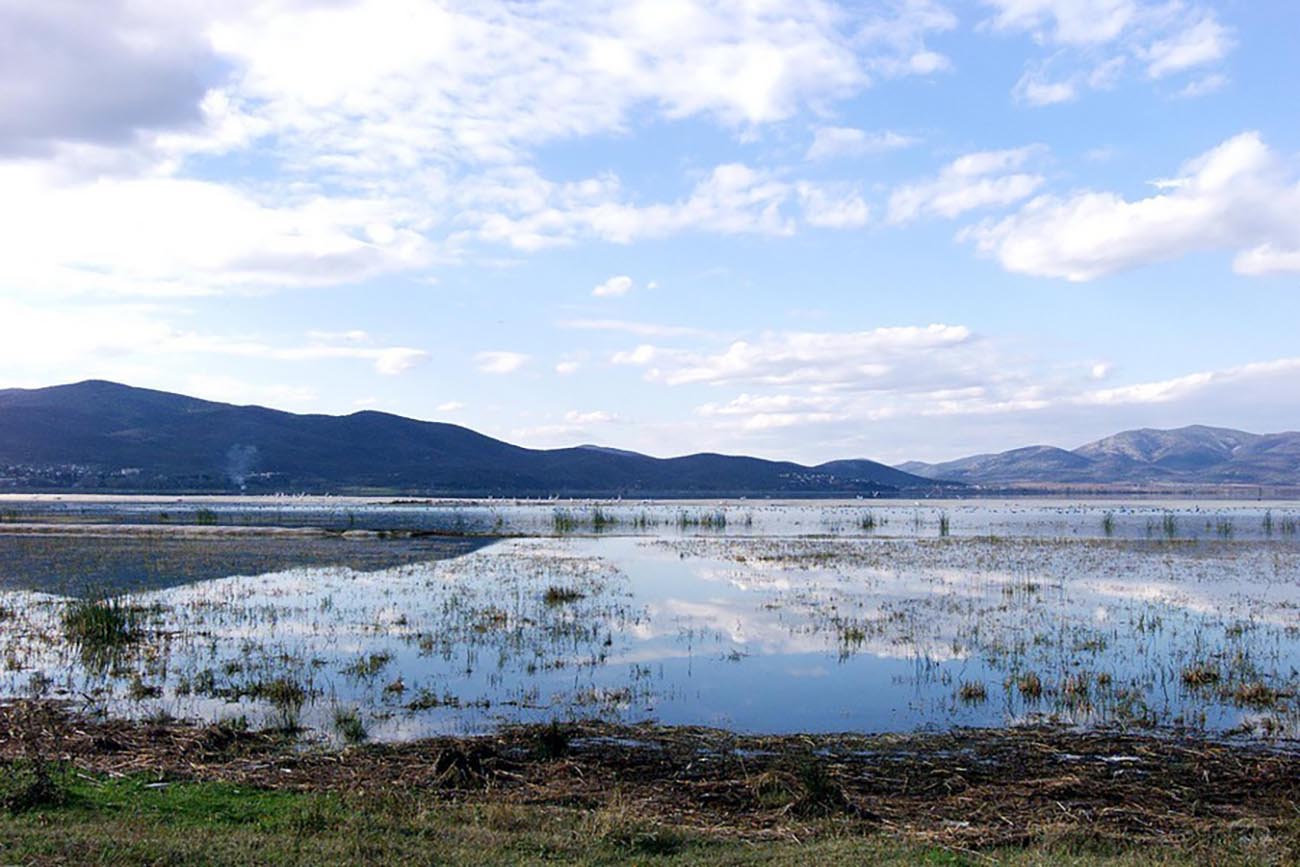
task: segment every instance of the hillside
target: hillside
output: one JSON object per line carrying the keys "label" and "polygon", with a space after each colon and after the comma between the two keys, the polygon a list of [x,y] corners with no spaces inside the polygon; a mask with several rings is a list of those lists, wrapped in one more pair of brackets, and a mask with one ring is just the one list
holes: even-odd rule
{"label": "hillside", "polygon": [[1300,484],[1300,431],[1261,435],[1236,430],[1195,425],[1171,430],[1142,429],[1122,432],[1069,451],[1049,446],[1033,446],[995,454],[978,455],[940,463],[909,462],[899,468],[923,476],[983,485],[1034,484],[1241,484],[1290,486]]}
{"label": "hillside", "polygon": [[301,415],[253,406],[237,406],[100,381],[38,389],[0,391],[0,490],[331,492],[482,496],[690,496],[757,495],[824,496],[891,493],[909,487],[933,488],[934,482],[868,460],[844,461],[817,467],[738,456],[699,454],[663,460],[616,449],[582,447],[541,451],[515,446],[455,425],[423,421],[368,410],[345,416]]}

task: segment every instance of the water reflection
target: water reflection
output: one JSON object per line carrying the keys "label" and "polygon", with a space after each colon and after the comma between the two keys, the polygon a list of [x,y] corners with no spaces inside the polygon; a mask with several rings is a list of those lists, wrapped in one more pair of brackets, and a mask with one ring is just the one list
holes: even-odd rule
{"label": "water reflection", "polygon": [[1297,736],[1295,695],[1300,661],[1300,550],[1279,542],[1152,540],[682,536],[663,538],[616,535],[505,540],[457,558],[377,569],[297,568],[210,580],[136,594],[130,601],[148,612],[146,640],[102,670],[88,665],[63,632],[63,598],[32,592],[3,592],[0,694],[57,694],[132,716],[165,713],[214,719],[245,714],[257,724],[291,719],[328,736],[336,708],[356,708],[374,737],[398,739],[436,732],[482,730],[503,721],[593,716],[770,731],[900,730],[958,725],[996,725],[1048,716],[1082,724],[1181,725],[1262,736]]}

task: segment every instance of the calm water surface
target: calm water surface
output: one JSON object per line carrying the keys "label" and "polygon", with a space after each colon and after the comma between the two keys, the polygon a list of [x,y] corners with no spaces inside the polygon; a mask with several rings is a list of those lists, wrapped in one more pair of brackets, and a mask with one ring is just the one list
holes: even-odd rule
{"label": "calm water surface", "polygon": [[[337,711],[357,711],[375,739],[487,730],[500,723],[586,717],[718,726],[761,732],[894,731],[1057,719],[1082,725],[1177,726],[1263,739],[1300,736],[1300,551],[1292,509],[1285,506],[845,505],[548,506],[485,506],[456,516],[445,507],[383,507],[350,519],[350,528],[382,522],[428,525],[445,520],[517,536],[449,546],[370,536],[308,543],[244,539],[235,554],[209,540],[0,534],[0,604],[0,696],[49,694],[129,717],[164,713],[210,720],[243,715],[256,724],[293,720],[329,738]],[[69,571],[94,570],[104,584],[135,590],[128,599],[143,610],[145,640],[109,660],[68,643],[62,629]],[[349,519],[332,509],[317,524]]]}

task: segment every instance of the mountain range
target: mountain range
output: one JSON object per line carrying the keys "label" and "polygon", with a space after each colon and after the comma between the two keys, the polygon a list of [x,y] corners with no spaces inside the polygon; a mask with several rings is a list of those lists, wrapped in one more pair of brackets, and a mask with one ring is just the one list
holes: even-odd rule
{"label": "mountain range", "polygon": [[544,497],[551,496],[875,496],[936,487],[934,481],[869,460],[838,461],[817,466],[707,453],[664,459],[621,450],[589,446],[548,450],[525,449],[452,424],[420,421],[370,410],[342,416],[296,414],[254,406],[238,406],[101,381],[41,388],[0,390],[0,491],[233,492],[297,492],[395,495]]}
{"label": "mountain range", "polygon": [[1071,450],[1039,445],[993,454],[982,454],[940,463],[908,462],[898,468],[928,478],[985,486],[1100,484],[1235,485],[1300,486],[1300,432],[1257,434],[1231,429],[1195,425],[1171,430],[1144,429],[1121,432]]}

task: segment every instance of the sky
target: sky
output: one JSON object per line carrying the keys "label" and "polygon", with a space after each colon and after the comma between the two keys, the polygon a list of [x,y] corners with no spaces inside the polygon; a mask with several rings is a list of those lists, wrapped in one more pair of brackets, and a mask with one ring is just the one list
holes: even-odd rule
{"label": "sky", "polygon": [[1211,424],[1267,432],[1300,428],[1300,7],[1292,0],[858,0],[435,3],[423,0],[0,0],[0,387],[38,387],[93,378],[299,412],[381,411],[459,424],[529,447],[602,444],[665,456],[709,450],[811,462],[853,457],[936,460],[1039,443],[1072,447],[1126,428]]}

